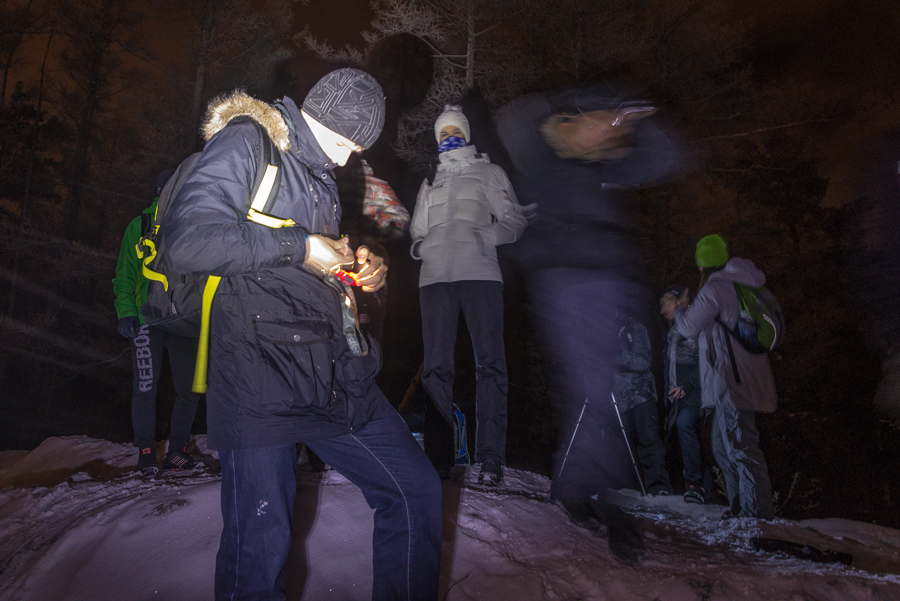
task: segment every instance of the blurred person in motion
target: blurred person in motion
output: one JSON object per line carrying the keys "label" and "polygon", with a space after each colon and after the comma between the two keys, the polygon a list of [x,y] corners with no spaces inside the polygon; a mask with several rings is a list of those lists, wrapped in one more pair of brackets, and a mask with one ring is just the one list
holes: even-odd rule
{"label": "blurred person in motion", "polygon": [[[439,580],[441,523],[441,483],[429,461],[373,379],[381,366],[380,347],[358,331],[351,289],[336,278],[337,269],[359,263],[358,282],[373,291],[383,286],[387,268],[375,253],[351,252],[348,239],[339,235],[340,206],[332,170],[374,143],[382,131],[385,109],[383,91],[372,75],[349,67],[328,73],[313,86],[300,106],[288,96],[269,105],[238,91],[211,100],[203,130],[207,141],[195,168],[178,194],[162,228],[176,273],[221,275],[210,313],[208,408],[208,443],[218,451],[222,466],[221,504],[223,529],[216,560],[215,599],[286,599],[285,564],[291,547],[297,442],[304,442],[317,456],[360,488],[374,515],[372,600],[436,600]],[[258,123],[279,149],[281,177],[277,193],[263,219],[247,211],[261,139]]]}
{"label": "blurred person in motion", "polygon": [[175,169],[170,169],[160,173],[157,179],[157,197],[151,205],[129,223],[123,235],[113,283],[119,334],[130,340],[132,352],[133,390],[131,403],[134,444],[138,451],[137,469],[142,475],[151,476],[159,471],[156,449],[156,402],[158,383],[163,364],[163,352],[167,350],[175,391],[175,396],[170,419],[168,450],[163,460],[163,470],[192,470],[198,465],[187,452],[199,398],[191,389],[199,339],[172,334],[144,323],[140,308],[147,300],[148,281],[142,271],[142,263],[136,252],[136,245],[142,236],[150,231],[155,217],[159,194]]}
{"label": "blurred person in motion", "polygon": [[663,290],[660,300],[660,313],[669,323],[664,352],[664,376],[667,411],[667,431],[677,435],[682,457],[685,492],[683,496],[685,502],[703,504],[712,499],[712,478],[710,468],[703,452],[702,433],[704,414],[701,408],[701,385],[699,361],[699,344],[696,338],[688,338],[680,334],[674,323],[675,308],[687,307],[689,292],[684,286],[672,285]]}
{"label": "blurred person in motion", "polygon": [[[448,105],[435,122],[434,129],[439,151],[439,161],[433,178],[426,178],[420,187],[410,228],[412,258],[422,261],[419,281],[423,339],[425,356],[421,381],[438,411],[449,425],[455,423],[453,398],[455,347],[459,315],[463,315],[470,334],[475,353],[477,423],[475,462],[482,464],[477,482],[490,486],[501,485],[506,455],[508,379],[503,334],[503,285],[496,247],[516,241],[522,234],[527,223],[507,174],[472,144],[469,123],[460,107]],[[448,444],[439,443],[436,464],[441,471],[448,469],[455,459]],[[426,436],[426,448],[432,448]]]}
{"label": "blurred person in motion", "polygon": [[656,109],[647,103],[626,103],[612,88],[601,87],[524,96],[511,102],[498,113],[498,133],[516,169],[515,184],[523,204],[536,213],[522,239],[509,250],[526,276],[532,312],[549,350],[561,391],[557,405],[558,447],[554,454],[551,495],[577,524],[599,529],[598,517],[606,522],[611,550],[619,560],[634,564],[642,555],[640,536],[629,516],[608,501],[608,488],[627,484],[632,463],[618,433],[619,425],[612,399],[619,326],[617,312],[650,307],[651,294],[644,277],[644,251],[630,231],[631,223],[622,190],[657,182],[674,173],[677,153],[669,138],[648,118]]}
{"label": "blurred person in motion", "polygon": [[716,463],[723,472],[730,506],[722,518],[741,517],[771,520],[774,516],[772,489],[765,457],[759,446],[759,434],[755,422],[757,413],[773,413],[777,406],[777,394],[768,355],[752,353],[731,337],[729,330],[735,330],[741,308],[734,283],[757,287],[765,285],[765,275],[749,260],[739,257],[730,257],[725,240],[715,233],[698,240],[695,254],[696,262],[701,273],[701,285],[695,299],[687,306],[687,291],[681,295],[681,306],[674,309],[674,326],[683,337],[698,339],[703,408],[713,409],[712,448]]}

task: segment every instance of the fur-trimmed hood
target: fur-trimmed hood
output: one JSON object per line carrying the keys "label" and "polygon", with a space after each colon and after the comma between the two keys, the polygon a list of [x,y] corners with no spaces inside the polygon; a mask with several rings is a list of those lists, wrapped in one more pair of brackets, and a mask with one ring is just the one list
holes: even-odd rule
{"label": "fur-trimmed hood", "polygon": [[276,107],[251,97],[240,89],[217,96],[209,102],[205,118],[201,130],[205,142],[226,126],[233,119],[240,116],[248,116],[264,127],[270,137],[280,151],[285,152],[291,149],[290,130],[280,110]]}

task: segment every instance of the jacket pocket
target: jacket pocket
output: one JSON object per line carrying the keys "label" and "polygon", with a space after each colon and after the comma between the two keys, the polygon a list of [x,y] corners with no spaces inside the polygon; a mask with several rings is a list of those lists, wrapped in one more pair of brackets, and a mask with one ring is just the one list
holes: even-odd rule
{"label": "jacket pocket", "polygon": [[332,395],[333,373],[333,341],[334,331],[330,322],[324,320],[268,321],[254,318],[253,325],[259,362],[261,387],[258,410],[271,415],[286,417],[318,415],[334,420],[344,419],[344,407],[335,406]]}
{"label": "jacket pocket", "polygon": [[330,322],[323,320],[304,320],[292,322],[278,321],[263,321],[259,319],[254,319],[253,323],[255,336],[259,340],[273,344],[292,346],[302,346],[326,341],[333,337],[334,333]]}
{"label": "jacket pocket", "polygon": [[375,382],[375,377],[380,370],[382,363],[381,351],[376,341],[368,336],[369,352],[365,355],[357,356],[345,351],[335,362],[334,385],[336,398],[346,402],[346,408],[349,424],[353,427],[358,427],[366,424],[374,409],[374,402],[377,396],[377,386]]}

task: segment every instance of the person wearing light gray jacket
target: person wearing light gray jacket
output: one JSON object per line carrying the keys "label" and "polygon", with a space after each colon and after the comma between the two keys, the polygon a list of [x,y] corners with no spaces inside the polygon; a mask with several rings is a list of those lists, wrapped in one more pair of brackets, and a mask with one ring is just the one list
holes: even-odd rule
{"label": "person wearing light gray jacket", "polygon": [[674,324],[681,336],[698,338],[702,389],[702,407],[713,409],[712,447],[716,461],[723,473],[731,506],[723,517],[774,518],[772,490],[765,458],[759,446],[759,433],[755,425],[755,413],[773,413],[777,406],[777,394],[768,355],[748,352],[725,328],[734,329],[739,315],[739,304],[734,282],[757,287],[765,284],[765,275],[749,260],[738,257],[729,258],[725,241],[717,235],[709,235],[697,243],[696,260],[706,281],[689,307],[675,309]]}
{"label": "person wearing light gray jacket", "polygon": [[[508,382],[503,335],[503,288],[496,247],[516,241],[525,230],[526,220],[506,173],[470,144],[469,122],[459,107],[448,106],[435,122],[435,133],[439,146],[439,163],[433,181],[425,180],[420,188],[410,228],[412,257],[422,262],[419,284],[425,358],[421,382],[446,422],[453,423],[454,350],[459,314],[463,314],[472,339],[476,360],[476,382],[477,426],[475,460],[483,465],[478,482],[498,486],[502,481],[502,467],[505,463]],[[446,461],[440,455],[435,461],[440,469]]]}

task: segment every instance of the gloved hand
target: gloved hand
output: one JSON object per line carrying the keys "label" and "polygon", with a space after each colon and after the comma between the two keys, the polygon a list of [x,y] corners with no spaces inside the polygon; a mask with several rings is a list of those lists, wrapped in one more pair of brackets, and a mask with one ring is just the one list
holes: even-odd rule
{"label": "gloved hand", "polygon": [[132,339],[138,336],[141,325],[137,316],[127,316],[118,320],[117,328],[120,335],[126,338]]}
{"label": "gloved hand", "polygon": [[349,246],[349,242],[346,237],[336,240],[320,235],[312,234],[307,237],[306,246],[306,256],[303,266],[317,275],[326,275],[343,266],[350,267],[354,264],[355,258]]}
{"label": "gloved hand", "polygon": [[529,223],[534,223],[537,218],[539,206],[538,203],[533,203],[521,206],[524,215]]}

